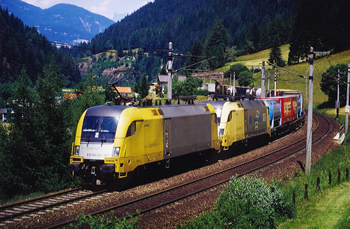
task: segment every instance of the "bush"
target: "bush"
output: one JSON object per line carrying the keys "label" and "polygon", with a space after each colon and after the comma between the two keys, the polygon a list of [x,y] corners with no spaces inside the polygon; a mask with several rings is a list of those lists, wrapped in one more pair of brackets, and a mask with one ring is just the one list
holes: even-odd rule
{"label": "bush", "polygon": [[186,228],[255,228],[276,228],[276,221],[288,217],[293,217],[295,214],[295,210],[293,205],[287,201],[282,192],[275,184],[268,185],[262,178],[252,177],[245,176],[239,179],[237,176],[232,177],[228,186],[222,191],[217,200],[214,211],[209,214],[205,214],[192,220],[189,224],[181,227]]}
{"label": "bush", "polygon": [[101,217],[97,216],[87,216],[83,213],[79,214],[76,218],[77,223],[75,224],[70,224],[70,227],[71,226],[78,229],[83,228],[91,228],[89,229],[98,228],[108,228],[129,229],[138,228],[137,224],[138,222],[138,217],[133,218],[129,213],[127,213],[130,219],[125,219],[127,218],[120,219],[113,215],[113,210],[110,217],[108,219],[105,214]]}

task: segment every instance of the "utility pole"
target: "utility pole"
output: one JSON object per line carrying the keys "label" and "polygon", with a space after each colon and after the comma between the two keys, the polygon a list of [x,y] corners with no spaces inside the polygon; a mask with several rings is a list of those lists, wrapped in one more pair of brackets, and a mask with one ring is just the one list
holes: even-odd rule
{"label": "utility pole", "polygon": [[234,71],[233,78],[233,87],[235,87],[235,73]]}
{"label": "utility pole", "polygon": [[278,95],[277,94],[276,89],[277,91],[277,71],[275,67],[274,83],[274,96]]}
{"label": "utility pole", "polygon": [[339,110],[340,106],[339,95],[339,90],[340,74],[340,69],[338,69],[338,73],[337,84],[337,95],[336,106],[335,104],[337,111],[336,119],[338,122],[339,118]]}
{"label": "utility pole", "polygon": [[261,98],[265,98],[265,62],[263,59],[262,64],[262,71],[261,86]]}
{"label": "utility pole", "polygon": [[314,54],[314,50],[311,46],[310,53],[310,58],[309,77],[309,97],[308,110],[307,129],[306,158],[306,166],[305,170],[308,175],[311,171],[311,163],[312,143],[312,129],[313,101],[313,74]]}
{"label": "utility pole", "polygon": [[171,105],[172,95],[172,73],[173,57],[173,52],[172,42],[169,42],[169,46],[168,59],[167,67],[168,71],[168,100],[170,103]]}
{"label": "utility pole", "polygon": [[306,153],[306,161],[305,170],[308,175],[311,171],[311,164],[312,144],[312,126],[313,106],[313,76],[314,62],[315,54],[317,53],[328,54],[328,52],[315,52],[312,46],[310,49],[310,59],[309,64],[310,62],[309,75],[309,96],[308,111],[307,128],[307,132]]}
{"label": "utility pole", "polygon": [[234,97],[236,92],[235,85],[235,71],[233,74],[233,89],[234,91],[233,92]]}
{"label": "utility pole", "polygon": [[[270,72],[268,72],[268,86],[267,91],[269,91],[269,84],[270,76]],[[270,95],[271,97],[271,92]]]}
{"label": "utility pole", "polygon": [[345,127],[345,134],[347,134],[348,130],[348,122],[349,106],[349,92],[350,76],[350,63],[348,66],[348,70],[347,85],[347,90],[346,105],[345,110],[346,114]]}
{"label": "utility pole", "polygon": [[231,84],[231,80],[232,76],[230,73],[230,84],[229,84],[231,89],[230,90],[230,95],[234,94],[233,93],[233,88]]}
{"label": "utility pole", "polygon": [[306,71],[305,78],[305,96],[304,107],[306,107],[308,103],[307,102],[307,73]]}

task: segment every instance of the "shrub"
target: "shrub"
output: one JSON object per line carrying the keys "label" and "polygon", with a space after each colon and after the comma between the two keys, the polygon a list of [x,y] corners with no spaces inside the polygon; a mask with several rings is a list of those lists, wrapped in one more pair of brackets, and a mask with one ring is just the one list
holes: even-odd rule
{"label": "shrub", "polygon": [[109,218],[104,215],[102,217],[89,215],[87,216],[83,213],[79,214],[76,218],[77,224],[73,224],[69,225],[71,226],[78,229],[83,228],[91,228],[89,229],[98,228],[108,228],[129,229],[138,228],[137,224],[138,222],[138,217],[132,217],[128,212],[129,219],[124,218],[120,219],[113,215],[113,210],[110,217]]}
{"label": "shrub", "polygon": [[244,176],[239,179],[235,176],[231,178],[229,185],[222,191],[215,204],[215,208],[213,212],[209,214],[205,214],[192,220],[189,224],[182,226],[182,228],[256,228],[276,228],[276,221],[288,217],[293,217],[295,214],[295,208],[291,203],[287,201],[282,192],[275,184],[268,185],[266,181],[262,178]]}
{"label": "shrub", "polygon": [[294,209],[291,204],[287,202],[281,190],[273,184],[269,186],[263,178],[243,176],[239,180],[237,176],[232,177],[228,186],[223,191],[218,198],[217,202],[215,205],[219,214],[228,221],[225,223],[230,223],[236,227],[241,228],[274,228],[276,219],[287,216],[290,217],[294,216]]}

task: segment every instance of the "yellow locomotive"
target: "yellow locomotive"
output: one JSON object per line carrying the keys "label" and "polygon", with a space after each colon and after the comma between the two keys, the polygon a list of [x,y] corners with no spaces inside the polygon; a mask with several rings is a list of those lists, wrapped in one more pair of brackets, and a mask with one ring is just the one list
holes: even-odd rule
{"label": "yellow locomotive", "polygon": [[157,162],[164,162],[166,167],[170,167],[170,159],[195,152],[211,149],[219,150],[220,144],[217,132],[217,118],[214,108],[209,104],[200,105],[152,107],[143,108],[124,106],[99,106],[90,108],[85,111],[81,117],[77,127],[76,136],[72,151],[72,155],[70,158],[69,171],[81,174],[85,182],[93,183],[100,180],[104,183],[112,176],[119,178],[123,178],[127,177],[128,173],[135,170],[139,166]]}
{"label": "yellow locomotive", "polygon": [[220,140],[222,148],[225,150],[229,149],[229,147],[235,143],[243,141],[248,141],[248,139],[258,136],[271,136],[271,132],[269,120],[269,109],[265,101],[261,100],[240,100],[235,102],[221,101],[206,101],[214,107],[217,113],[218,119],[218,133]]}

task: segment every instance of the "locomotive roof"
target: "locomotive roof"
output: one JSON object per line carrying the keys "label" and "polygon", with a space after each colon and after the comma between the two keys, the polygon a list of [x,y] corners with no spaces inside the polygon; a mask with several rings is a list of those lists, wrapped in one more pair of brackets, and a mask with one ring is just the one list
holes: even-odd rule
{"label": "locomotive roof", "polygon": [[115,106],[103,105],[101,106],[97,106],[89,108],[86,113],[86,116],[102,116],[115,117],[119,117],[123,110],[127,108],[130,108],[130,106],[125,106],[121,105]]}
{"label": "locomotive roof", "polygon": [[224,100],[220,100],[214,101],[208,100],[206,101],[200,102],[205,104],[209,103],[210,104],[215,108],[213,109],[222,108],[225,103],[229,101]]}
{"label": "locomotive roof", "polygon": [[193,105],[189,105],[183,106],[185,105],[176,106],[178,105],[172,106],[168,106],[158,107],[158,109],[162,110],[164,118],[165,117],[171,117],[188,116],[204,114],[210,114],[210,111],[206,108],[204,107],[208,107],[204,104],[197,104]]}

